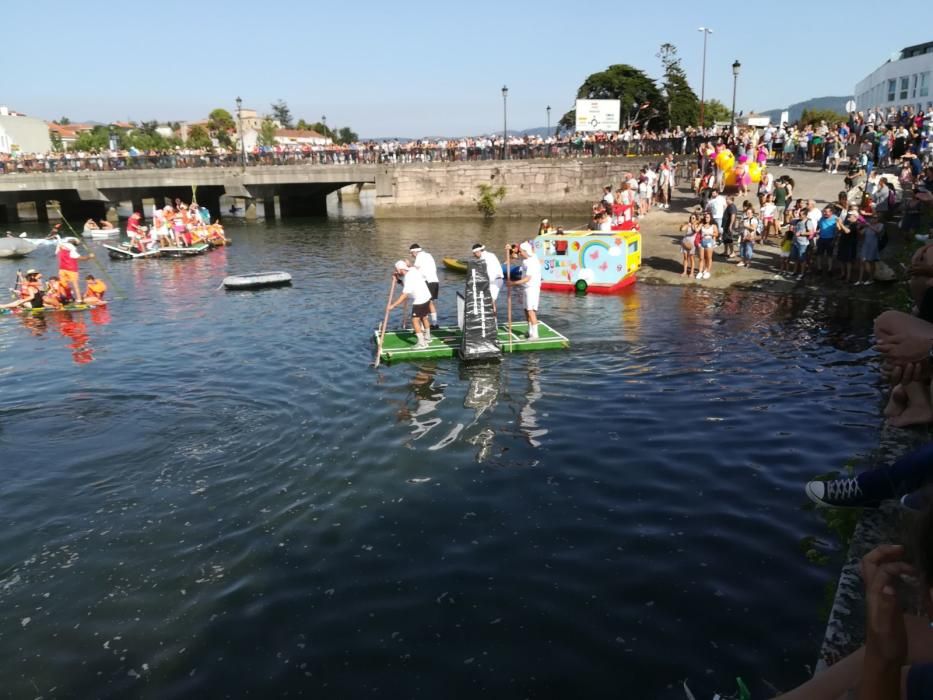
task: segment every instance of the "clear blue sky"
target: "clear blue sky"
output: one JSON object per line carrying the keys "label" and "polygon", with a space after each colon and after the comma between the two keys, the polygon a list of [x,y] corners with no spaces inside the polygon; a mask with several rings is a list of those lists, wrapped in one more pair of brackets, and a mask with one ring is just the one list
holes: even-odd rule
{"label": "clear blue sky", "polygon": [[747,2],[736,5],[673,1],[616,5],[539,1],[532,3],[478,0],[467,3],[359,0],[355,2],[168,0],[157,3],[31,0],[6,3],[0,103],[41,118],[69,117],[72,121],[185,120],[204,118],[213,107],[235,108],[236,96],[263,114],[278,97],[287,101],[294,116],[315,122],[325,113],[329,127],[349,125],[363,137],[479,134],[502,129],[502,84],[508,85],[509,129],[545,126],[545,106],[552,105],[552,125],[573,103],[576,89],[587,75],[615,63],[629,63],[659,78],[658,46],[665,41],[676,44],[695,92],[700,93],[703,24],[714,29],[708,43],[706,96],[731,104],[733,60],[741,60],[737,110],[767,110],[816,96],[851,94],[855,83],[904,46],[933,40],[928,22],[883,21],[877,4],[854,0],[842,14],[811,2]]}

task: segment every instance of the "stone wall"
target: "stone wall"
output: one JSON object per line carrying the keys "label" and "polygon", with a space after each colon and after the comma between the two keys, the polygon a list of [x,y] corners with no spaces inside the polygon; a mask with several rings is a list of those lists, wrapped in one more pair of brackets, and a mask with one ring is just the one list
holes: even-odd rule
{"label": "stone wall", "polygon": [[591,204],[601,198],[603,185],[611,184],[617,189],[623,172],[636,170],[644,165],[643,159],[617,157],[613,158],[459,162],[404,165],[386,168],[377,181],[375,216],[382,218],[400,217],[481,217],[477,204],[480,185],[487,184],[495,188],[506,187],[506,194],[497,207],[496,217],[540,217],[561,214],[577,214],[587,219]]}

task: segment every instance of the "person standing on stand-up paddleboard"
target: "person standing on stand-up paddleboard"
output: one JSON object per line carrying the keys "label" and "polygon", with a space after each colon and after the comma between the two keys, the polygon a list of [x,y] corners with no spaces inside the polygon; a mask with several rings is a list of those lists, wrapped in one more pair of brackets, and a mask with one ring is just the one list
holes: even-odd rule
{"label": "person standing on stand-up paddleboard", "polygon": [[430,328],[434,329],[438,328],[437,311],[436,303],[438,298],[439,286],[436,263],[432,255],[423,250],[417,243],[413,243],[409,249],[410,254],[413,258],[413,267],[417,269],[421,274],[426,282],[431,294],[430,309]]}

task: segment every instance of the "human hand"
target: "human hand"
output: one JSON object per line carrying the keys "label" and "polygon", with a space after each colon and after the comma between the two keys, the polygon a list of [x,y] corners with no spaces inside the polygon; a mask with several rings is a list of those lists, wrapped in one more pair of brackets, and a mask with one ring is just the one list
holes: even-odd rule
{"label": "human hand", "polygon": [[933,342],[930,338],[901,333],[882,337],[878,339],[875,349],[880,352],[885,354],[891,363],[901,365],[912,363],[927,363]]}
{"label": "human hand", "polygon": [[933,264],[925,262],[922,258],[918,260],[914,257],[908,269],[909,274],[912,276],[933,277]]}
{"label": "human hand", "polygon": [[914,574],[914,568],[902,560],[905,547],[898,545],[880,545],[867,554],[861,561],[861,571],[866,593],[867,616],[866,623],[866,653],[886,662],[902,664],[907,653],[907,638],[902,609],[898,601],[896,586],[901,576]]}

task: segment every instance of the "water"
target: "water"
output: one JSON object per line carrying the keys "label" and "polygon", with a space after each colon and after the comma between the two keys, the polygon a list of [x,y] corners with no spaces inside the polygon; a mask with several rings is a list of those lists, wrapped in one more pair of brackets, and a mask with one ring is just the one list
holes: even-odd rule
{"label": "water", "polygon": [[[371,369],[370,331],[382,318],[391,264],[416,240],[439,259],[482,239],[496,251],[523,232],[528,222],[376,222],[352,208],[343,218],[232,227],[233,246],[190,261],[103,262],[126,298],[97,313],[35,320],[0,317],[0,606],[0,650],[8,697],[280,697],[598,697],[681,698],[684,677],[700,698],[731,687],[740,674],[762,695],[764,680],[784,688],[803,680],[822,637],[824,586],[837,572],[807,565],[797,542],[824,530],[805,507],[802,482],[876,446],[879,391],[867,339],[874,310],[842,302],[645,285],[619,297],[544,295],[541,316],[573,341],[570,351],[514,355],[497,365],[472,368],[448,360]],[[294,287],[253,293],[226,293],[215,289],[225,274],[269,269],[291,270]],[[443,272],[441,314],[449,318],[458,277]],[[52,258],[33,257],[29,263],[51,273]]]}

